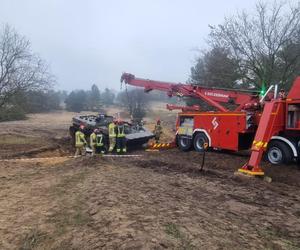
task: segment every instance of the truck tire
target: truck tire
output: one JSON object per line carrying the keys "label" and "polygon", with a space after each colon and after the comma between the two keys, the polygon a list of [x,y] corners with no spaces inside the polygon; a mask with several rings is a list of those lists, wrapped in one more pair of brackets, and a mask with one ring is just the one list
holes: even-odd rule
{"label": "truck tire", "polygon": [[203,152],[204,150],[204,143],[208,143],[208,139],[206,135],[203,133],[198,133],[197,135],[196,133],[195,139],[194,137],[193,143],[195,151],[199,152]]}
{"label": "truck tire", "polygon": [[284,142],[275,140],[270,142],[266,153],[266,159],[271,163],[277,165],[285,163],[287,164],[291,162],[293,157],[292,152],[288,146]]}
{"label": "truck tire", "polygon": [[189,151],[191,149],[192,145],[192,139],[188,138],[185,136],[178,136],[177,138],[177,142],[178,146],[181,151]]}

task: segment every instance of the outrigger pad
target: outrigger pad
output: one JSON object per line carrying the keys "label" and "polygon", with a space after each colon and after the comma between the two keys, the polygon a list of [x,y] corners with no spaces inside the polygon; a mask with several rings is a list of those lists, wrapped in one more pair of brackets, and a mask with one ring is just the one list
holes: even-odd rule
{"label": "outrigger pad", "polygon": [[255,171],[248,170],[240,168],[239,170],[238,168],[238,172],[242,172],[241,173],[253,176],[263,176],[264,174],[264,172],[262,171],[255,172]]}

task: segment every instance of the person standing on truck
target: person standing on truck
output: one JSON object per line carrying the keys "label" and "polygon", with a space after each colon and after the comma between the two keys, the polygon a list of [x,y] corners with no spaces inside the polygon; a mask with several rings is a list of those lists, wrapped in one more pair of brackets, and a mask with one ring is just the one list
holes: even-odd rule
{"label": "person standing on truck", "polygon": [[284,89],[281,89],[279,92],[279,98],[282,99],[286,99],[286,94]]}
{"label": "person standing on truck", "polygon": [[90,146],[92,150],[92,156],[94,156],[96,152],[96,141],[98,130],[99,129],[94,129],[93,133],[90,135]]}
{"label": "person standing on truck", "polygon": [[104,136],[101,130],[98,130],[96,136],[96,147],[97,151],[101,153],[102,154],[104,154],[106,150],[105,149],[104,140]]}
{"label": "person standing on truck", "polygon": [[116,123],[115,119],[109,124],[108,128],[109,132],[109,152],[111,153],[113,151],[116,144],[116,136],[115,127],[116,127],[115,123]]}
{"label": "person standing on truck", "polygon": [[77,157],[81,155],[85,155],[85,147],[87,144],[84,133],[83,134],[84,128],[84,127],[82,124],[77,132],[76,130],[75,137],[75,146],[76,148],[75,157]]}
{"label": "person standing on truck", "polygon": [[158,119],[154,129],[153,132],[155,136],[155,139],[156,143],[159,143],[160,137],[162,133],[162,128],[160,119]]}
{"label": "person standing on truck", "polygon": [[125,153],[127,152],[126,145],[125,128],[125,126],[124,122],[119,119],[117,122],[116,129],[115,127],[116,137],[116,147],[117,153]]}

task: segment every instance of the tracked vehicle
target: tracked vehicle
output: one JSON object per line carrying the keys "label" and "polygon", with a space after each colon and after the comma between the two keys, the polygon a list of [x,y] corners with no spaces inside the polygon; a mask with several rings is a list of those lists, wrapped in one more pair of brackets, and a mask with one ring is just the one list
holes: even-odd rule
{"label": "tracked vehicle", "polygon": [[[74,141],[74,136],[76,131],[79,130],[80,125],[84,125],[84,133],[88,138],[95,128],[100,129],[105,136],[104,139],[104,143],[108,146],[108,125],[113,121],[113,117],[106,114],[100,114],[98,115],[79,115],[72,118],[72,124],[69,129],[70,134]],[[133,123],[125,122],[125,131],[127,142],[127,147],[140,147],[145,144],[154,137],[154,134],[148,130],[143,126],[139,123]]]}

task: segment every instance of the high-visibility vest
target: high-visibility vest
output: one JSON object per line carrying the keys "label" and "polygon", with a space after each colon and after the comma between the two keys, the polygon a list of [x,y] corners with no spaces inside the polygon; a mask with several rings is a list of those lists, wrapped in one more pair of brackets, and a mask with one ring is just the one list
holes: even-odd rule
{"label": "high-visibility vest", "polygon": [[112,123],[110,123],[108,128],[109,130],[109,137],[116,137],[115,129],[115,125],[112,121]]}
{"label": "high-visibility vest", "polygon": [[80,146],[84,146],[84,144],[86,144],[85,136],[84,133],[80,132],[82,131],[77,131],[75,134],[75,146],[80,147]]}
{"label": "high-visibility vest", "polygon": [[96,137],[96,146],[103,146],[103,134],[97,134]]}
{"label": "high-visibility vest", "polygon": [[97,137],[96,133],[93,132],[90,136],[90,146],[92,146],[96,145],[96,137]]}
{"label": "high-visibility vest", "polygon": [[118,125],[117,128],[117,137],[121,138],[125,137],[125,126],[123,125]]}
{"label": "high-visibility vest", "polygon": [[158,125],[155,125],[154,133],[156,136],[160,136],[160,135],[162,132],[162,126],[160,124],[156,124]]}

